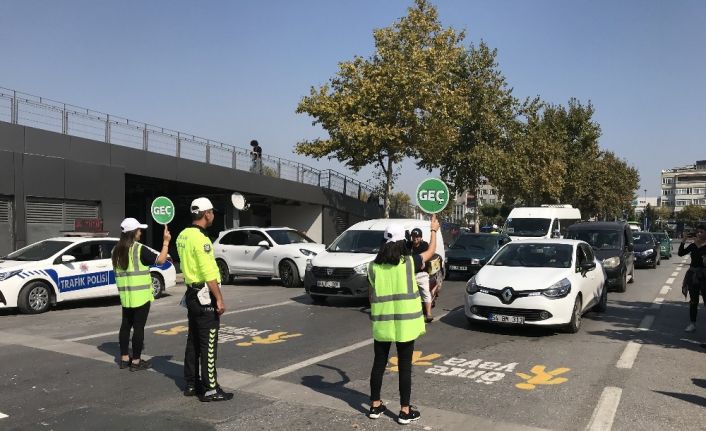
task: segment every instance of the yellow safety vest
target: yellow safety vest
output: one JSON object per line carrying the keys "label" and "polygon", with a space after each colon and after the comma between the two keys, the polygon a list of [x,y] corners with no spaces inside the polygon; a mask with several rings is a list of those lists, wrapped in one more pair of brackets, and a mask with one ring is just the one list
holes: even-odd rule
{"label": "yellow safety vest", "polygon": [[416,339],[425,332],[425,325],[423,317],[421,302],[414,272],[414,265],[411,257],[406,256],[403,263],[396,265],[370,263],[368,269],[368,276],[371,286],[371,316],[373,331],[373,338],[378,341],[401,342],[408,342]]}
{"label": "yellow safety vest", "polygon": [[130,246],[129,253],[129,263],[127,269],[115,268],[115,278],[119,293],[122,306],[126,308],[136,308],[141,306],[148,302],[154,301],[151,278],[149,268],[141,263],[140,259],[141,243],[135,242]]}

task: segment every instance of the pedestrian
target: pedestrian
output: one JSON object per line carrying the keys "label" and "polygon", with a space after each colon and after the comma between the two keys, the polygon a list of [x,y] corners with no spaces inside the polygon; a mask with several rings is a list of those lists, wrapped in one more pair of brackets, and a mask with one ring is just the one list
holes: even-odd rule
{"label": "pedestrian", "polygon": [[706,305],[706,268],[705,264],[706,254],[706,227],[704,224],[697,226],[695,240],[685,248],[686,235],[682,233],[682,239],[678,251],[678,256],[691,255],[691,262],[689,268],[685,274],[682,286],[682,292],[685,296],[689,294],[689,303],[690,323],[684,331],[693,333],[696,329],[696,322],[699,299],[699,295],[701,295]]}
{"label": "pedestrian", "polygon": [[400,410],[397,421],[401,424],[407,424],[420,418],[420,412],[410,406],[412,357],[414,349],[414,341],[425,332],[425,327],[419,293],[416,285],[415,274],[423,264],[431,259],[436,248],[436,233],[439,228],[439,221],[432,215],[431,226],[431,238],[428,250],[420,254],[408,255],[404,227],[394,223],[389,224],[384,233],[384,241],[374,261],[369,264],[368,275],[371,286],[369,296],[371,307],[371,317],[374,342],[374,360],[370,378],[371,404],[368,417],[375,420],[387,409],[380,396],[383,377],[392,341],[396,344],[399,374]]}
{"label": "pedestrian", "polygon": [[[417,282],[421,298],[423,305],[423,309],[426,323],[429,323],[433,321],[432,308],[432,303],[433,301],[430,289],[430,275],[426,270],[425,264],[415,274],[415,278]],[[414,228],[411,232],[411,254],[414,255],[420,254],[429,249],[429,243],[428,243],[422,239],[422,231],[418,228]]]}
{"label": "pedestrian", "polygon": [[250,153],[251,155],[251,172],[262,174],[262,149],[259,145],[258,140],[251,140],[250,144],[252,149]]}
{"label": "pedestrian", "polygon": [[[129,367],[130,371],[138,371],[147,369],[151,367],[151,362],[140,359],[144,343],[144,329],[149,312],[151,302],[154,301],[152,283],[149,267],[155,265],[160,265],[166,261],[168,254],[168,249],[171,238],[167,225],[164,226],[162,249],[158,255],[140,243],[142,231],[148,227],[134,218],[126,218],[121,224],[121,233],[120,238],[112,254],[112,261],[118,290],[122,307],[122,321],[119,332],[120,358],[120,368],[124,369]],[[132,358],[129,354],[129,341],[132,329]]]}
{"label": "pedestrian", "polygon": [[213,206],[209,199],[202,197],[194,200],[191,204],[190,210],[192,221],[192,225],[184,229],[177,238],[177,249],[186,286],[185,300],[188,317],[188,333],[184,359],[185,397],[198,395],[201,402],[224,401],[233,399],[233,394],[224,392],[217,383],[216,367],[218,335],[220,324],[220,316],[226,311],[220,288],[220,274],[214,256],[213,245],[207,234],[206,228],[212,225],[214,219]]}

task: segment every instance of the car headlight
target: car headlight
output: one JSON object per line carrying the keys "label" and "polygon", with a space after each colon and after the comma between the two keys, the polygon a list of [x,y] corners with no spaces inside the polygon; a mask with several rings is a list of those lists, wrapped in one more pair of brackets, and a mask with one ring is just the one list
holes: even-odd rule
{"label": "car headlight", "polygon": [[22,272],[22,270],[12,270],[12,271],[0,273],[0,281],[3,281],[8,279]]}
{"label": "car headlight", "polygon": [[307,258],[306,263],[305,271],[311,271],[313,267],[312,263],[312,259],[308,259]]}
{"label": "car headlight", "polygon": [[362,264],[361,264],[353,268],[356,274],[365,275],[367,275],[367,272],[368,264],[366,263]]}
{"label": "car headlight", "polygon": [[543,295],[549,298],[561,298],[565,297],[570,293],[571,289],[571,285],[570,281],[566,278],[565,278],[554,284],[548,288],[542,291]]}
{"label": "car headlight", "polygon": [[480,286],[476,283],[475,279],[475,275],[468,280],[466,287],[466,290],[467,294],[472,295],[479,292],[480,288]]}
{"label": "car headlight", "polygon": [[653,254],[653,250],[651,249],[650,249],[643,251],[642,255],[643,254],[645,256],[649,256],[649,255]]}
{"label": "car headlight", "polygon": [[605,268],[614,268],[620,265],[620,257],[616,256],[615,257],[611,257],[603,260],[602,263]]}
{"label": "car headlight", "polygon": [[316,256],[316,253],[310,250],[304,249],[299,249],[299,250],[303,255],[308,256]]}

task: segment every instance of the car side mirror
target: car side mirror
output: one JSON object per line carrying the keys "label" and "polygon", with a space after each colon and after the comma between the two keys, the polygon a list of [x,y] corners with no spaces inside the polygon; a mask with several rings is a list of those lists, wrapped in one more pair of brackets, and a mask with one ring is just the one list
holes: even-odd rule
{"label": "car side mirror", "polygon": [[559,230],[557,229],[553,231],[551,235],[551,238],[561,238],[561,234]]}
{"label": "car side mirror", "polygon": [[584,262],[579,266],[581,267],[581,271],[585,273],[586,272],[593,270],[596,268],[596,263],[594,262]]}
{"label": "car side mirror", "polygon": [[61,263],[70,263],[76,261],[76,259],[74,256],[70,255],[62,255],[61,258]]}
{"label": "car side mirror", "polygon": [[263,240],[258,243],[259,248],[260,247],[262,247],[269,250],[270,246],[268,242],[264,240]]}

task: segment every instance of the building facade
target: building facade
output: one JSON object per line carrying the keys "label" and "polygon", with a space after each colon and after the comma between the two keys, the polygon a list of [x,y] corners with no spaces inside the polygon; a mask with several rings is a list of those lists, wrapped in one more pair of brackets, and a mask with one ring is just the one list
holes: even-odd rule
{"label": "building facade", "polygon": [[706,208],[706,160],[701,160],[692,165],[670,169],[661,170],[661,191],[660,202],[661,206],[668,207],[677,213],[687,205],[698,205]]}

